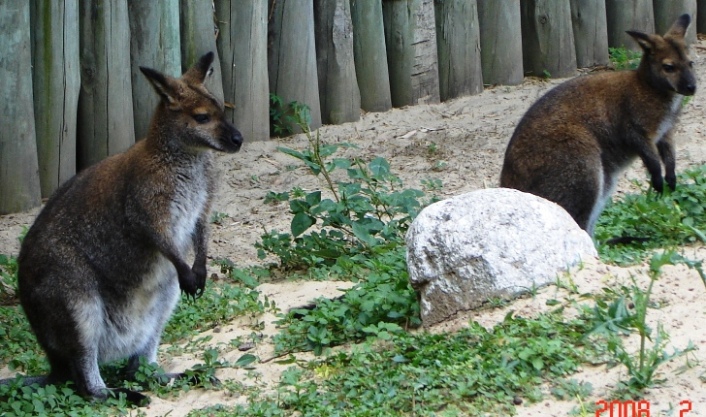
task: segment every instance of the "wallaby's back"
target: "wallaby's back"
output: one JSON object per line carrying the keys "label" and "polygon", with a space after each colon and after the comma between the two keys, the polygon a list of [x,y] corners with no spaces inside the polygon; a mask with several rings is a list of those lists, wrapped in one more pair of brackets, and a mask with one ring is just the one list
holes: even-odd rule
{"label": "wallaby's back", "polygon": [[[615,186],[617,175],[637,157],[642,159],[651,176],[654,188],[661,192],[664,180],[673,188],[676,182],[672,131],[680,111],[683,95],[694,95],[696,84],[691,61],[687,55],[684,34],[690,20],[688,15],[682,15],[664,36],[629,32],[641,46],[644,52],[639,68],[633,71],[614,72],[578,77],[563,83],[551,90],[530,107],[517,126],[506,151],[500,185],[537,195],[557,203],[567,210],[582,228],[592,233],[597,218]],[[665,167],[664,179],[662,175],[662,162]]]}
{"label": "wallaby's back", "polygon": [[[155,363],[160,335],[178,300],[180,290],[191,296],[199,296],[205,286],[207,224],[215,183],[212,151],[237,152],[242,142],[242,136],[224,117],[222,104],[204,88],[203,81],[214,59],[209,52],[178,80],[147,68],[141,68],[162,99],[152,120],[148,136],[123,153],[112,156],[81,172],[57,190],[40,213],[24,239],[19,258],[19,296],[29,321],[51,365],[48,383],[73,380],[80,394],[105,399],[106,387],[98,370],[99,363],[128,357],[127,374],[136,372],[141,357]],[[137,402],[145,398],[140,394],[127,391],[129,397]],[[194,252],[192,267],[186,261]]]}

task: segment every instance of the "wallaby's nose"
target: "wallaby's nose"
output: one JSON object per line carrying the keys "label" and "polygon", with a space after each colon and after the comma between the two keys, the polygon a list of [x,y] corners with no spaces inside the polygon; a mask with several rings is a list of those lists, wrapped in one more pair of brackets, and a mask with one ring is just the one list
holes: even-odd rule
{"label": "wallaby's nose", "polygon": [[241,133],[236,129],[234,129],[234,131],[230,139],[233,145],[234,149],[234,151],[238,151],[240,148],[243,142],[243,138]]}
{"label": "wallaby's nose", "polygon": [[685,88],[685,95],[692,95],[694,94],[696,90],[696,85],[693,83],[689,83]]}

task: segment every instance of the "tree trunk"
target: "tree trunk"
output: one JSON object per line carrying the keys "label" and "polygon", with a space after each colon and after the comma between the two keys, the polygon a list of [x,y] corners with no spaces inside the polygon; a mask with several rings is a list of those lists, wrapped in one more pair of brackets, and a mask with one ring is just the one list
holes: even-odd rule
{"label": "tree trunk", "polygon": [[350,9],[350,4],[348,0],[314,0],[316,54],[317,58],[319,93],[322,117],[322,122],[326,124],[338,124],[355,121],[360,118],[361,100],[355,71],[353,39],[353,32]]}
{"label": "tree trunk", "polygon": [[219,29],[217,44],[222,63],[223,85],[225,100],[228,104],[226,115],[237,127],[247,141],[269,139],[269,88],[267,60],[267,26],[268,4],[267,0],[252,0],[240,2],[233,2],[229,0],[217,0],[216,5],[216,12]]}
{"label": "tree trunk", "polygon": [[216,44],[216,37],[213,5],[211,1],[197,0],[180,0],[181,54],[182,72],[186,71],[203,55],[209,52],[214,52],[213,72],[205,81],[206,88],[220,100],[224,100],[221,66]]}
{"label": "tree trunk", "polygon": [[478,15],[476,0],[451,0],[435,4],[435,10],[438,52],[440,97],[442,101],[466,95],[476,94],[483,91],[483,86]]}
{"label": "tree trunk", "polygon": [[151,118],[160,99],[146,78],[139,69],[140,66],[149,67],[171,76],[177,77],[181,75],[181,58],[179,28],[179,0],[146,1],[142,0],[128,0],[128,7],[131,35],[131,70],[132,94],[134,114],[135,136],[138,140],[144,138],[147,134]]}
{"label": "tree trunk", "polygon": [[607,22],[605,2],[599,1],[571,0],[571,11],[573,30],[575,41],[577,67],[582,68],[608,64],[609,60],[608,47]]}
{"label": "tree trunk", "polygon": [[706,0],[697,0],[697,15],[695,18],[696,21],[691,23],[695,25],[698,33],[706,33]]}
{"label": "tree trunk", "polygon": [[30,5],[28,1],[0,0],[0,45],[0,123],[0,197],[0,214],[4,214],[26,210],[40,204],[41,189],[40,184],[35,133],[35,123],[32,98],[33,94],[31,69]]}
{"label": "tree trunk", "polygon": [[436,36],[433,3],[429,0],[383,0],[383,11],[386,43],[392,102],[393,106],[399,107],[421,103],[439,101],[438,64],[436,56]]}
{"label": "tree trunk", "polygon": [[30,13],[32,24],[32,67],[38,162],[42,196],[49,197],[56,188],[76,174],[76,160],[77,110],[80,87],[79,42],[78,13],[78,0],[55,1],[51,0],[32,0]]}
{"label": "tree trunk", "polygon": [[110,155],[123,152],[135,142],[130,65],[130,31],[126,0],[80,0],[80,46],[81,86],[78,111],[78,168],[82,169],[92,165]]}
{"label": "tree trunk", "polygon": [[555,77],[564,77],[573,75],[576,69],[576,56],[571,18],[570,6],[568,2],[551,0],[523,0],[521,4],[523,57],[524,70],[528,74],[536,76]]}
{"label": "tree trunk", "polygon": [[628,30],[635,30],[650,34],[654,33],[654,16],[652,0],[606,0],[606,9],[608,32],[608,43],[610,47],[618,48],[623,47],[630,50],[639,51],[641,50],[637,43],[625,32]]}
{"label": "tree trunk", "polygon": [[521,24],[521,15],[520,2],[515,0],[477,0],[480,33],[482,76],[485,84],[515,85],[521,83],[524,77]]}
{"label": "tree trunk", "polygon": [[[321,126],[321,117],[315,47],[313,1],[292,1],[270,0],[271,9],[271,19],[269,23],[269,30],[270,44],[268,61],[270,92],[281,98],[284,104],[296,101],[307,106],[310,111],[310,128],[314,130]],[[295,131],[297,126],[291,126]]]}
{"label": "tree trunk", "polygon": [[384,32],[382,5],[380,1],[360,0],[350,0],[353,31],[354,51],[356,74],[361,97],[361,109],[371,112],[386,111],[392,108],[390,88],[390,83]]}
{"label": "tree trunk", "polygon": [[653,0],[655,23],[655,32],[661,35],[665,34],[679,16],[686,13],[690,15],[691,19],[691,23],[687,31],[685,39],[688,46],[696,43],[697,15],[697,0]]}

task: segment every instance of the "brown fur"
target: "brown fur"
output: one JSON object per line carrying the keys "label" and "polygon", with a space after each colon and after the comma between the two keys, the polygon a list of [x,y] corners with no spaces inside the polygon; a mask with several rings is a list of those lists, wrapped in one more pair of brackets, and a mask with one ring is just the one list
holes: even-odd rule
{"label": "brown fur", "polygon": [[[641,158],[651,177],[653,188],[662,193],[664,180],[673,189],[676,183],[674,147],[672,137],[673,128],[680,111],[683,96],[695,94],[696,82],[684,40],[684,35],[690,21],[689,15],[682,15],[664,36],[650,35],[632,31],[628,32],[643,49],[643,56],[637,70],[577,77],[557,86],[530,107],[517,126],[506,151],[499,185],[538,195],[557,203],[567,210],[581,227],[592,234],[596,220],[615,185],[618,174],[637,157]],[[662,163],[666,173],[662,177]]]}

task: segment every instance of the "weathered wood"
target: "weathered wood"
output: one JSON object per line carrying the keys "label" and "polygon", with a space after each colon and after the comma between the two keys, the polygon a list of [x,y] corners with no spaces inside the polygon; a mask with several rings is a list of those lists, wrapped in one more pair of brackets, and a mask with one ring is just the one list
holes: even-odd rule
{"label": "weathered wood", "polygon": [[0,155],[0,214],[4,214],[26,210],[40,204],[41,195],[34,121],[32,77],[30,70],[31,64],[30,13],[29,1],[0,0],[0,77]]}
{"label": "weathered wood", "polygon": [[130,39],[132,96],[134,113],[135,137],[140,139],[146,136],[152,115],[159,101],[159,97],[138,67],[142,66],[152,68],[171,76],[177,77],[181,75],[181,63],[179,13],[179,0],[146,1],[142,0],[128,0],[128,8],[131,33]]}
{"label": "weathered wood", "polygon": [[124,151],[135,142],[134,130],[130,62],[130,31],[126,0],[80,0],[80,46],[81,86],[78,111],[78,168],[83,169],[110,155]]}
{"label": "weathered wood", "polygon": [[618,48],[623,47],[630,50],[641,51],[640,46],[624,31],[631,30],[636,30],[648,33],[654,33],[654,14],[652,0],[606,0],[606,9],[608,32],[608,43],[610,47]]}
{"label": "weathered wood", "polygon": [[523,58],[523,62],[525,73],[530,75],[539,76],[564,77],[573,75],[576,69],[576,53],[575,49],[570,6],[569,2],[550,0],[522,0],[521,5]]}
{"label": "weathered wood", "polygon": [[389,110],[392,106],[390,88],[390,83],[384,32],[382,5],[381,1],[359,0],[350,0],[353,29],[354,52],[356,73],[361,97],[361,108],[366,111],[375,112]]}
{"label": "weathered wood", "polygon": [[224,98],[227,104],[226,113],[229,120],[234,123],[241,132],[246,141],[269,139],[269,88],[267,60],[267,22],[268,4],[267,0],[254,0],[239,2],[227,0],[219,0],[215,3],[219,35],[217,39],[218,52],[221,58]]}
{"label": "weathered wood", "polygon": [[655,21],[655,32],[661,34],[665,34],[679,16],[686,13],[690,15],[692,20],[685,37],[687,45],[691,45],[696,42],[697,16],[697,0],[653,0],[653,4]]}
{"label": "weathered wood", "polygon": [[436,36],[433,4],[431,0],[383,0],[383,13],[392,103],[396,107],[429,102],[436,102],[440,101],[438,78],[438,64],[436,50]]}
{"label": "weathered wood", "polygon": [[706,0],[697,0],[697,14],[695,18],[696,22],[691,23],[693,24],[695,23],[697,32],[700,33],[706,33]]}
{"label": "weathered wood", "polygon": [[71,178],[76,172],[76,156],[77,114],[80,83],[79,44],[78,11],[78,0],[57,1],[53,0],[32,0],[30,14],[32,24],[32,70],[37,147],[40,180],[43,197],[49,197],[59,185]]}
{"label": "weathered wood", "polygon": [[215,56],[212,66],[214,71],[205,81],[206,88],[220,100],[224,99],[221,67],[219,55],[217,51],[213,3],[205,0],[180,0],[181,53],[182,73],[191,67],[201,56],[210,51],[214,52]]}
{"label": "weathered wood", "polygon": [[481,60],[483,80],[485,84],[515,85],[521,83],[524,77],[521,24],[520,2],[515,0],[477,0],[479,19],[481,50]]}
{"label": "weathered wood", "polygon": [[599,1],[571,0],[571,12],[577,64],[579,68],[589,67],[608,64],[609,60],[608,47],[607,22],[605,2]]}
{"label": "weathered wood", "polygon": [[475,0],[448,0],[435,4],[436,31],[438,52],[440,97],[442,101],[461,96],[482,93],[483,85],[477,4]]}
{"label": "weathered wood", "polygon": [[355,70],[353,43],[353,31],[350,10],[350,4],[348,0],[314,0],[315,36],[319,91],[321,109],[322,123],[329,124],[339,124],[360,119],[361,100]]}
{"label": "weathered wood", "polygon": [[310,124],[310,129],[316,129],[321,126],[321,117],[315,49],[313,2],[302,0],[292,1],[270,0],[271,10],[271,19],[269,23],[269,55],[268,59],[270,92],[281,98],[285,104],[296,101],[309,107],[311,119]]}

